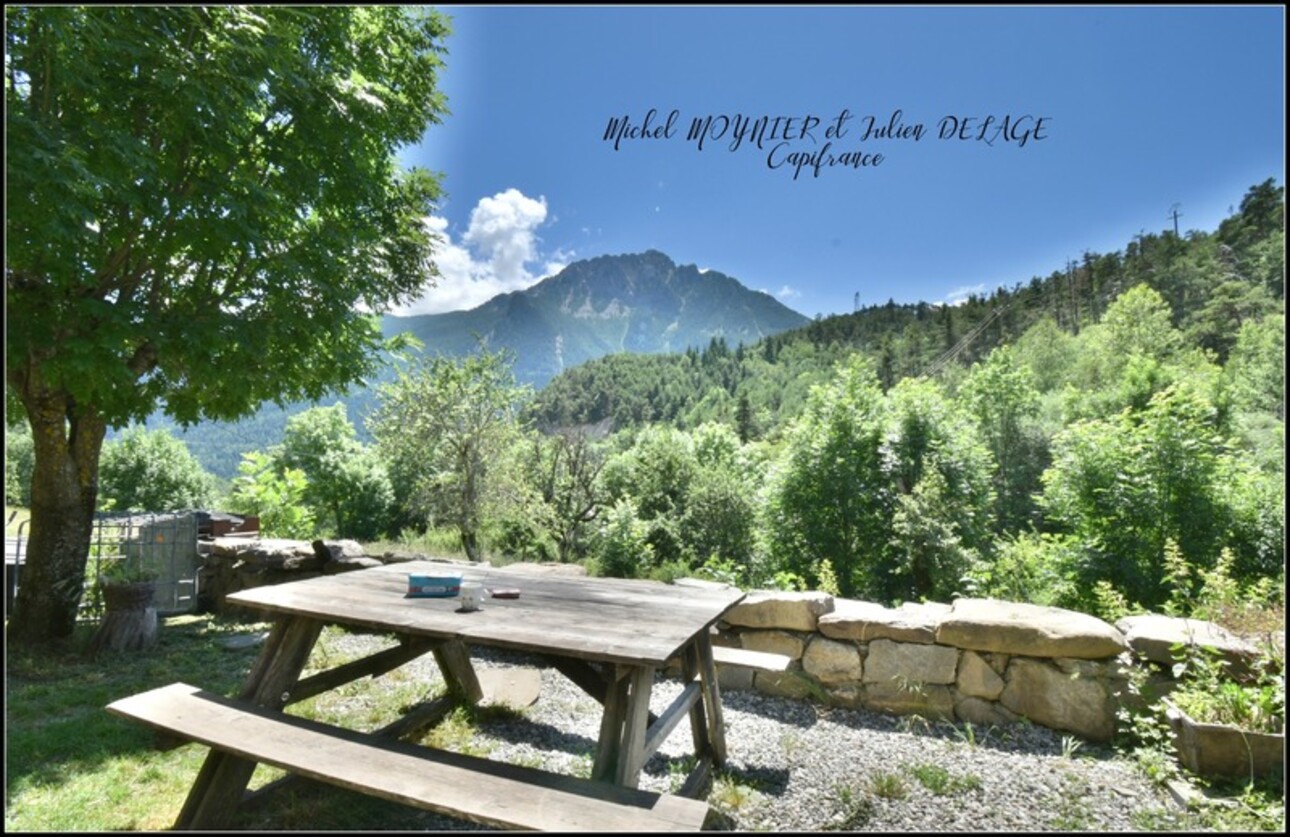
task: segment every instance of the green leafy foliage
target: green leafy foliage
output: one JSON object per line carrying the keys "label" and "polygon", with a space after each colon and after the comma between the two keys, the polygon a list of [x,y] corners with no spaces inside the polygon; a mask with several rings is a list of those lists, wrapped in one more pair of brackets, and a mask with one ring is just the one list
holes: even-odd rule
{"label": "green leafy foliage", "polygon": [[24,422],[16,426],[5,426],[5,503],[29,508],[31,502],[31,481],[35,465],[34,445],[29,424]]}
{"label": "green leafy foliage", "polygon": [[127,430],[117,439],[105,445],[100,466],[99,496],[101,509],[116,511],[162,511],[206,508],[214,501],[216,489],[214,477],[205,471],[183,443],[165,431],[150,431],[136,425]]}
{"label": "green leafy foliage", "polygon": [[649,529],[646,523],[640,519],[633,501],[629,499],[619,499],[605,511],[603,520],[597,532],[592,567],[595,575],[629,578],[641,577],[655,564],[653,546],[647,539]]}
{"label": "green leafy foliage", "polygon": [[481,348],[480,352],[460,359],[438,358],[416,360],[398,371],[395,381],[382,386],[380,407],[368,422],[381,455],[390,465],[392,476],[408,488],[398,500],[407,511],[433,526],[441,522],[458,528],[466,554],[473,560],[481,559],[479,538],[483,513],[490,504],[505,503],[509,478],[504,456],[519,431],[516,415],[528,389],[517,386],[506,357]]}
{"label": "green leafy foliage", "polygon": [[1162,563],[1167,540],[1173,540],[1189,562],[1212,568],[1220,550],[1230,543],[1247,554],[1242,560],[1256,566],[1266,561],[1258,534],[1246,531],[1249,521],[1238,516],[1232,502],[1234,481],[1255,478],[1245,454],[1231,449],[1215,428],[1215,410],[1200,393],[1186,387],[1171,387],[1153,396],[1144,411],[1125,410],[1110,419],[1076,422],[1054,440],[1054,463],[1044,476],[1043,505],[1054,520],[1066,526],[1080,541],[1082,555],[1079,572],[1082,589],[1091,590],[1097,580],[1105,580],[1132,600],[1150,607],[1163,603],[1168,595]]}
{"label": "green leafy foliage", "polygon": [[240,476],[235,479],[229,501],[230,511],[259,516],[261,533],[271,537],[310,539],[315,536],[315,523],[312,510],[303,502],[308,483],[303,472],[297,469],[281,470],[272,457],[262,451],[245,454],[239,468]]}
{"label": "green leafy foliage", "polygon": [[832,385],[813,389],[804,414],[790,431],[783,459],[771,477],[764,523],[774,566],[813,580],[813,568],[826,558],[832,562],[842,594],[877,593],[881,587],[883,570],[888,568],[889,521],[894,500],[884,469],[882,448],[885,434],[886,406],[873,368],[858,358],[839,369]]}
{"label": "green leafy foliage", "polygon": [[338,537],[371,540],[383,534],[388,528],[394,499],[394,492],[386,468],[375,452],[358,441],[356,430],[347,418],[345,404],[338,403],[330,407],[313,408],[288,419],[277,459],[283,469],[295,468],[304,473],[307,483],[304,499],[312,507],[314,517],[318,522],[328,521]]}

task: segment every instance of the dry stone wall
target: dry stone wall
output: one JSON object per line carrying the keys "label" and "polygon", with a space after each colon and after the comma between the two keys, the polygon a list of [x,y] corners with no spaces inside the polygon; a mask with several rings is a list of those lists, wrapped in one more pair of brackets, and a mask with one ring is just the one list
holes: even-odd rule
{"label": "dry stone wall", "polygon": [[1003,725],[1023,719],[1099,742],[1114,736],[1117,708],[1129,698],[1128,683],[1135,657],[1157,660],[1177,641],[1218,647],[1235,659],[1250,659],[1255,649],[1212,624],[1153,615],[1129,618],[1114,626],[1088,615],[1062,609],[989,599],[958,599],[951,603],[907,603],[896,608],[837,598],[821,592],[791,593],[755,591],[727,614],[714,639],[718,644],[783,654],[795,661],[788,673],[755,672],[731,666],[718,667],[723,688],[755,688],[773,694],[797,698],[813,696],[835,705],[989,725]]}

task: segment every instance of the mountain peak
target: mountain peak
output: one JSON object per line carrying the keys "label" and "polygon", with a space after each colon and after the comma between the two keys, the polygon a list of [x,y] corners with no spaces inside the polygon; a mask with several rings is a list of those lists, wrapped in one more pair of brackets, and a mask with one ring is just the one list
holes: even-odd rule
{"label": "mountain peak", "polygon": [[516,355],[515,373],[519,380],[540,386],[562,370],[614,352],[659,353],[706,346],[714,337],[723,337],[729,344],[747,343],[806,324],[809,320],[766,294],[749,290],[736,280],[716,271],[700,272],[694,264],[679,266],[663,252],[651,249],[641,253],[600,256],[575,262],[526,290],[501,295],[471,311],[413,317],[386,317],[383,327],[387,335],[408,330],[424,343],[427,352],[461,356],[476,349],[476,334],[486,339],[491,348],[510,348]]}

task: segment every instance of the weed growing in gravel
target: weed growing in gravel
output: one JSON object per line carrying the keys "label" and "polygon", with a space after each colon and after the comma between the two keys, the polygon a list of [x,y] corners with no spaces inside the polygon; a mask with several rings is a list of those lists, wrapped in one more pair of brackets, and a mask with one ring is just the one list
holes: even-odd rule
{"label": "weed growing in gravel", "polygon": [[747,804],[753,799],[755,792],[752,788],[739,782],[730,774],[719,771],[713,780],[709,801],[713,805],[722,813],[730,814],[738,810]]}
{"label": "weed growing in gravel", "polygon": [[1190,832],[1202,831],[1251,832],[1263,831],[1284,833],[1286,829],[1283,787],[1279,782],[1269,780],[1247,788],[1237,796],[1205,803],[1191,810],[1185,811],[1169,808],[1135,811],[1130,818],[1134,827],[1143,831],[1167,831]]}
{"label": "weed growing in gravel", "polygon": [[933,727],[929,720],[916,713],[901,717],[899,721],[899,728],[904,732],[910,734],[931,734]]}
{"label": "weed growing in gravel", "polygon": [[692,754],[687,754],[681,758],[670,761],[668,765],[669,783],[669,792],[676,793],[683,785],[697,764],[697,758]]}
{"label": "weed growing in gravel", "polygon": [[779,740],[779,743],[786,757],[790,759],[796,754],[802,751],[804,743],[801,735],[795,731],[789,730],[782,734]]}
{"label": "weed growing in gravel", "polygon": [[1062,737],[1062,758],[1068,760],[1074,757],[1074,754],[1082,747],[1083,743],[1077,737],[1067,735]]}
{"label": "weed growing in gravel", "polygon": [[572,770],[573,775],[583,778],[590,778],[594,767],[594,755],[591,753],[585,753],[578,756],[577,761]]}
{"label": "weed growing in gravel", "polygon": [[430,730],[422,740],[428,746],[474,756],[487,756],[491,751],[492,747],[479,741],[479,731],[475,724],[475,717],[470,707],[460,706],[452,710],[441,723]]}
{"label": "weed growing in gravel", "polygon": [[921,784],[935,795],[944,796],[960,792],[980,789],[982,783],[980,777],[973,774],[965,776],[952,776],[946,768],[934,764],[927,763],[906,767],[907,771],[917,779]]}
{"label": "weed growing in gravel", "polygon": [[833,788],[835,797],[838,803],[838,809],[828,823],[822,826],[820,830],[841,831],[853,831],[868,824],[874,813],[874,803],[868,796],[858,792],[852,785],[844,783],[836,783]]}
{"label": "weed growing in gravel", "polygon": [[955,732],[955,736],[970,747],[974,747],[978,744],[976,733],[976,729],[972,723],[965,721],[961,728],[952,726]]}
{"label": "weed growing in gravel", "polygon": [[871,775],[870,780],[871,789],[876,796],[886,799],[904,799],[908,793],[908,787],[904,779],[896,772],[879,771]]}

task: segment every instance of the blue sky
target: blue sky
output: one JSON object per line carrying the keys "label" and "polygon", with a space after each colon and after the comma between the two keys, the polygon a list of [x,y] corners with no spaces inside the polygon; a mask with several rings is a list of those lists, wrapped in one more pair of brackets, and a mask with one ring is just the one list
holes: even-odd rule
{"label": "blue sky", "polygon": [[[1169,212],[1177,204],[1180,230],[1213,230],[1252,185],[1271,177],[1284,184],[1284,11],[1279,7],[598,7],[440,7],[454,21],[441,83],[452,111],[401,159],[443,174],[446,197],[431,222],[442,234],[439,285],[401,314],[472,308],[498,292],[526,287],[575,260],[657,248],[679,263],[720,270],[808,315],[851,312],[854,302],[947,302],[1047,275],[1084,253],[1120,250],[1135,234],[1172,228]],[[732,132],[698,143],[687,138],[693,122],[712,116],[715,131],[735,117],[793,120],[789,134],[731,148]],[[653,108],[655,129],[676,113],[671,137],[603,139],[613,117],[638,127]],[[899,110],[905,138],[864,137],[866,127],[886,128]],[[816,171],[809,162],[794,179],[796,160],[824,151],[836,161]],[[883,156],[878,165],[849,166],[856,154]],[[826,136],[845,111],[841,136]],[[1011,138],[998,129],[1008,116]]]}

